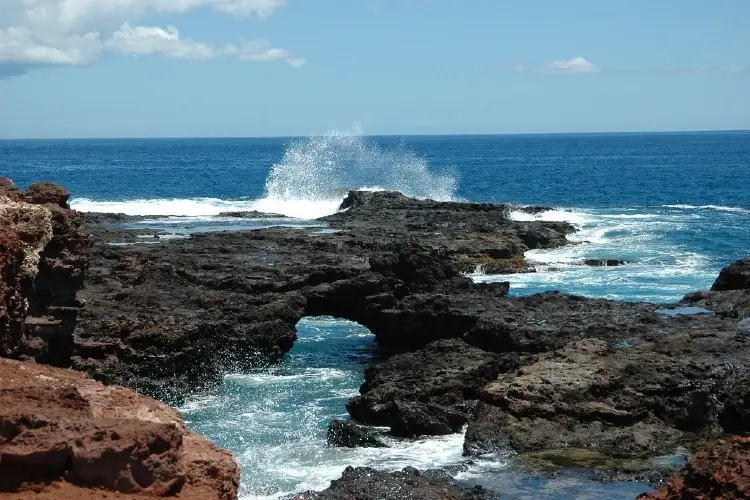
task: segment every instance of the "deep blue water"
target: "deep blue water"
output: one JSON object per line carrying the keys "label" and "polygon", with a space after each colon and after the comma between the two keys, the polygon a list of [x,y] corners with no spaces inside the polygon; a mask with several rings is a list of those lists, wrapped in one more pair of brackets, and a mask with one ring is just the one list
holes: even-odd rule
{"label": "deep blue water", "polygon": [[[579,228],[574,245],[555,250],[529,252],[526,257],[536,265],[537,273],[508,276],[485,275],[480,268],[471,276],[477,280],[510,280],[513,295],[554,289],[591,296],[669,303],[694,290],[709,287],[723,265],[750,254],[750,132],[710,133],[506,136],[365,137],[345,132],[312,138],[133,140],[0,141],[0,175],[9,177],[22,187],[42,179],[64,184],[72,193],[72,206],[81,210],[176,216],[149,222],[179,238],[192,231],[251,228],[283,223],[279,219],[243,220],[216,217],[222,211],[253,209],[293,216],[292,225],[315,225],[309,218],[333,212],[348,188],[395,189],[414,196],[438,199],[540,204],[555,207],[538,218],[571,221]],[[394,442],[392,450],[333,450],[325,447],[325,426],[330,419],[345,416],[344,402],[356,392],[374,348],[374,340],[362,327],[335,319],[308,318],[298,325],[300,339],[281,365],[252,373],[227,375],[224,386],[212,394],[197,395],[183,409],[192,427],[234,451],[243,467],[242,498],[272,498],[308,488],[322,488],[349,463],[394,469],[409,465],[424,467],[461,464],[461,435],[413,442]],[[498,486],[508,498],[631,498],[646,487],[635,484],[602,485],[580,476],[535,477],[519,472],[505,456],[461,472],[460,479]],[[592,268],[581,265],[584,258],[627,259],[629,265],[613,268]]]}

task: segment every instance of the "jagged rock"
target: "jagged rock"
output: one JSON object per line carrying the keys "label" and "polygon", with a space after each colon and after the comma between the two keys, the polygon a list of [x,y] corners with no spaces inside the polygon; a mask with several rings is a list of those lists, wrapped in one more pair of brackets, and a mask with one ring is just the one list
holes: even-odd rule
{"label": "jagged rock", "polygon": [[744,437],[736,437],[720,441],[695,455],[691,458],[683,474],[675,478],[658,492],[641,495],[639,499],[666,500],[699,499],[724,500],[747,498],[750,494],[750,438]]}
{"label": "jagged rock", "polygon": [[327,441],[329,446],[354,448],[361,447],[389,447],[383,441],[379,439],[371,432],[357,425],[350,421],[338,420],[333,420],[329,425],[327,433]]}
{"label": "jagged rock", "polygon": [[750,289],[750,258],[746,258],[734,262],[722,270],[711,288],[712,291],[739,290],[745,290]]}
{"label": "jagged rock", "polygon": [[106,387],[77,372],[30,363],[0,359],[0,498],[34,498],[52,500],[101,498],[123,494],[120,498],[140,499],[179,495],[179,498],[201,500],[231,500],[237,498],[239,470],[230,453],[219,449],[206,439],[187,430],[178,412],[163,404],[120,387]]}
{"label": "jagged rock", "polygon": [[457,484],[447,473],[435,471],[421,472],[411,467],[404,468],[402,471],[389,473],[362,467],[358,468],[348,467],[343,473],[340,479],[332,481],[330,488],[320,492],[309,492],[296,496],[291,500],[373,500],[394,499],[429,500],[487,500],[500,498],[499,494],[479,487],[469,488]]}

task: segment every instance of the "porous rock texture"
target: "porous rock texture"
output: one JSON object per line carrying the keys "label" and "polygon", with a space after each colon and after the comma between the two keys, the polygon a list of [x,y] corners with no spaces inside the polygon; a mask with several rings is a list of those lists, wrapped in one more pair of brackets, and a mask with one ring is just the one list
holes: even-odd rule
{"label": "porous rock texture", "polygon": [[750,498],[750,437],[735,437],[719,441],[710,447],[699,452],[691,458],[683,473],[676,477],[658,492],[642,495],[640,499],[661,500],[728,500]]}
{"label": "porous rock texture", "polygon": [[178,412],[164,404],[120,387],[105,386],[78,372],[26,362],[0,359],[0,499],[81,500],[100,498],[141,499],[177,496],[182,499],[207,500],[231,500],[237,497],[239,470],[230,453],[219,449],[208,440],[187,430]]}
{"label": "porous rock texture", "polygon": [[332,481],[330,488],[319,492],[312,492],[299,495],[290,500],[373,500],[396,499],[421,500],[493,500],[501,498],[497,494],[479,487],[470,488],[457,484],[446,472],[434,471],[422,472],[410,467],[398,472],[385,472],[363,467],[348,467],[343,473],[340,479]]}

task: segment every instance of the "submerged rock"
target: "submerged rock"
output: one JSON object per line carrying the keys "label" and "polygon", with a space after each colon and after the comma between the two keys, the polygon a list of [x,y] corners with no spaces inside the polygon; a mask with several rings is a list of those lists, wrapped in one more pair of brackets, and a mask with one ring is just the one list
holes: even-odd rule
{"label": "submerged rock", "polygon": [[0,498],[33,498],[55,500],[66,498],[87,499],[126,496],[133,499],[170,496],[198,500],[232,500],[237,498],[239,469],[230,452],[220,450],[208,440],[188,430],[178,412],[164,404],[119,387],[106,387],[77,372],[0,358]]}
{"label": "submerged rock", "polygon": [[640,499],[663,500],[700,499],[725,500],[745,498],[750,497],[750,438],[744,437],[736,437],[721,441],[693,456],[686,467],[684,473],[674,479],[660,491],[642,495]]}
{"label": "submerged rock", "polygon": [[501,498],[498,494],[478,486],[473,488],[462,486],[455,482],[447,473],[435,471],[422,472],[409,466],[399,472],[390,473],[362,467],[357,468],[349,467],[343,473],[340,479],[332,481],[330,488],[319,492],[309,492],[293,497],[293,500],[373,500],[396,499],[431,500],[492,500]]}
{"label": "submerged rock", "polygon": [[327,442],[329,446],[345,447],[349,448],[366,447],[375,447],[380,448],[389,447],[385,443],[374,435],[374,433],[359,426],[350,421],[338,420],[334,420],[328,425],[327,438]]}

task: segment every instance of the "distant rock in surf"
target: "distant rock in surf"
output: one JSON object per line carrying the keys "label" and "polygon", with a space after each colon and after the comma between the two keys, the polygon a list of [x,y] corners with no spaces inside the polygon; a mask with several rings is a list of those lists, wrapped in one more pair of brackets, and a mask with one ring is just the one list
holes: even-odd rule
{"label": "distant rock in surf", "polygon": [[592,267],[613,267],[627,265],[630,261],[619,259],[585,259],[583,262],[584,265]]}
{"label": "distant rock in surf", "polygon": [[329,423],[327,434],[327,442],[329,446],[344,447],[350,448],[365,447],[385,448],[389,446],[374,435],[374,433],[350,421],[340,420],[336,419]]}

